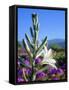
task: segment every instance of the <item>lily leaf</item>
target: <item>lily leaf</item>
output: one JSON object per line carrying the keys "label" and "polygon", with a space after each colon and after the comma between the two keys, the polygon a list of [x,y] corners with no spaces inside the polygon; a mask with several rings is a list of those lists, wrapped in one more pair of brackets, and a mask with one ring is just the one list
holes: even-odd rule
{"label": "lily leaf", "polygon": [[25,70],[23,68],[23,76],[26,82],[28,81],[28,80],[25,74]]}
{"label": "lily leaf", "polygon": [[26,40],[25,42],[23,38],[23,43],[24,47],[26,50],[30,58],[30,63],[32,63],[31,58],[32,60],[33,55],[30,50],[26,42]]}
{"label": "lily leaf", "polygon": [[36,54],[37,55],[43,48],[47,42],[47,38],[46,36],[39,48],[37,49]]}
{"label": "lily leaf", "polygon": [[49,69],[47,68],[49,67],[44,66],[46,67],[44,67],[36,72],[36,74],[39,72],[41,72]]}
{"label": "lily leaf", "polygon": [[37,14],[32,14],[32,18],[33,24],[34,32],[37,31],[38,31],[38,18]]}
{"label": "lily leaf", "polygon": [[35,14],[32,14],[32,17],[33,25],[36,25],[38,22],[37,14],[33,13]]}
{"label": "lily leaf", "polygon": [[32,27],[30,27],[30,31],[32,38],[34,37],[34,33],[32,29]]}
{"label": "lily leaf", "polygon": [[28,35],[26,33],[25,35],[27,42],[32,49],[34,48]]}

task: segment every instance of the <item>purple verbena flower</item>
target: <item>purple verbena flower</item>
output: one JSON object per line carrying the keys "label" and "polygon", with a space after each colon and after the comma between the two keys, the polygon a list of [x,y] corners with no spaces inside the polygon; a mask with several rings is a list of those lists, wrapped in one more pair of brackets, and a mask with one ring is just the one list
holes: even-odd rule
{"label": "purple verbena flower", "polygon": [[28,59],[27,59],[25,60],[24,61],[25,66],[26,65],[30,65],[30,63]]}
{"label": "purple verbena flower", "polygon": [[23,72],[22,73],[22,69],[19,69],[18,71],[18,75],[21,76],[22,76]]}
{"label": "purple verbena flower", "polygon": [[59,80],[59,78],[55,77],[54,76],[53,80]]}
{"label": "purple verbena flower", "polygon": [[20,82],[24,82],[24,79],[20,77],[19,76],[17,81]]}
{"label": "purple verbena flower", "polygon": [[25,72],[26,72],[26,75],[30,75],[32,71],[31,69],[27,68]]}
{"label": "purple verbena flower", "polygon": [[54,69],[50,69],[50,74],[56,74],[57,72],[57,70],[53,68]]}
{"label": "purple verbena flower", "polygon": [[41,61],[41,59],[40,58],[36,58],[35,60],[35,64],[39,64]]}
{"label": "purple verbena flower", "polygon": [[43,78],[47,75],[45,73],[41,71],[42,72],[37,72],[36,77],[37,78]]}
{"label": "purple verbena flower", "polygon": [[59,75],[63,75],[64,73],[62,69],[60,68],[57,69],[57,74]]}

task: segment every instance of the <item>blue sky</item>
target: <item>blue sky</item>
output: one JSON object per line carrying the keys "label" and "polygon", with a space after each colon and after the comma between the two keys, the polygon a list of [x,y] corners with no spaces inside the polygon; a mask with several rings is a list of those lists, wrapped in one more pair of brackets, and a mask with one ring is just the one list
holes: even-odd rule
{"label": "blue sky", "polygon": [[48,39],[48,40],[55,39],[65,39],[65,11],[53,10],[45,10],[41,9],[43,10],[37,9],[32,9],[22,8],[18,8],[18,41],[20,41],[24,38],[25,40],[25,33],[27,33],[30,37],[30,29],[29,31],[30,27],[31,25],[32,27],[32,21],[31,14],[33,13],[37,13],[38,15],[38,20],[40,25],[39,28],[39,40],[43,40],[46,35]]}

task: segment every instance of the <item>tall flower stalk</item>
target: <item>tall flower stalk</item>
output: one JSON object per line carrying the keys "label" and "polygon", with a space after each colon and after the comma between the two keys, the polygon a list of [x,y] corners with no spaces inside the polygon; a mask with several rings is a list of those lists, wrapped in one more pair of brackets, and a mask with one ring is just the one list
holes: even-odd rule
{"label": "tall flower stalk", "polygon": [[[35,14],[32,14],[32,23],[33,27],[30,27],[31,40],[29,37],[27,33],[25,33],[25,37],[26,39],[27,40],[23,39],[23,45],[29,57],[29,60],[30,64],[29,65],[25,65],[21,60],[21,62],[25,68],[26,67],[32,69],[31,78],[32,81],[36,80],[37,76],[40,76],[38,75],[39,73],[41,77],[45,76],[44,72],[42,72],[48,68],[46,66],[41,68],[39,68],[39,66],[40,65],[42,65],[43,63],[42,61],[40,64],[40,60],[39,58],[38,60],[39,56],[41,56],[43,54],[44,58],[43,56],[44,60],[46,59],[46,55],[45,54],[47,53],[42,53],[43,49],[44,50],[47,44],[47,36],[45,37],[40,45],[38,45],[38,41],[39,27],[38,18],[37,14],[33,13]],[[24,80],[25,78],[27,82],[26,74],[25,76],[25,71],[23,68]],[[50,62],[49,60],[49,65],[51,65]],[[48,61],[47,59],[47,63],[48,65]],[[27,60],[26,61],[27,63]],[[46,62],[45,63],[46,65]]]}
{"label": "tall flower stalk", "polygon": [[32,39],[32,41],[27,34],[25,34],[26,40],[26,42],[23,38],[23,43],[24,47],[26,50],[30,59],[30,62],[32,66],[32,73],[33,71],[32,76],[33,81],[35,79],[34,76],[35,71],[34,73],[35,65],[35,61],[36,57],[38,54],[38,52],[39,54],[47,42],[47,37],[45,37],[43,41],[39,47],[37,47],[38,41],[37,43],[38,39],[39,27],[38,21],[38,17],[37,14],[32,14],[32,19],[33,27],[34,28],[30,27],[30,31]]}

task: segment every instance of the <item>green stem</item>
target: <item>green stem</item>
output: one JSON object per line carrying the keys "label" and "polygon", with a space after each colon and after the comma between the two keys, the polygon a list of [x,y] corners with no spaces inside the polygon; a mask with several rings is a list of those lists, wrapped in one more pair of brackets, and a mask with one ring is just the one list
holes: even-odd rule
{"label": "green stem", "polygon": [[23,76],[26,82],[28,81],[26,76],[25,73],[24,68],[23,71]]}

